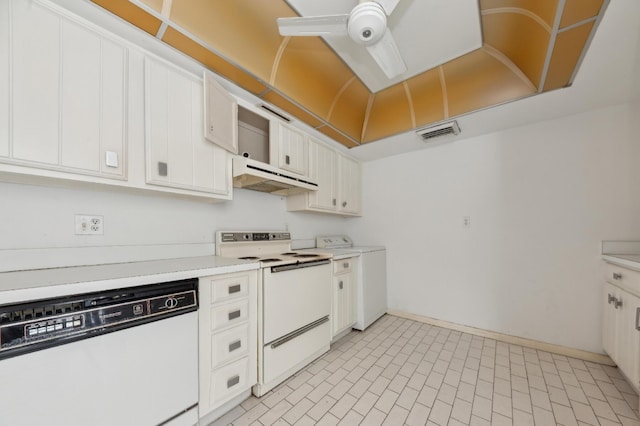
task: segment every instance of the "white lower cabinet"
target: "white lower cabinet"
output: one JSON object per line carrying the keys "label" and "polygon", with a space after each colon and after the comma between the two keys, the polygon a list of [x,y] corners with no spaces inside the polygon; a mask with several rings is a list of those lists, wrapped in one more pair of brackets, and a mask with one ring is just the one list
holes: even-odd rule
{"label": "white lower cabinet", "polygon": [[358,257],[352,257],[333,261],[333,285],[332,308],[332,316],[331,320],[332,326],[332,340],[344,333],[350,330],[352,325],[356,322],[356,295],[355,291]]}
{"label": "white lower cabinet", "polygon": [[606,264],[606,280],[603,296],[603,332],[602,336],[603,348],[616,364],[637,392],[640,391],[640,310],[640,272],[608,264]]}
{"label": "white lower cabinet", "polygon": [[199,376],[200,380],[199,391],[199,417],[204,417],[235,397],[249,390],[257,381],[257,270],[244,272],[204,277],[199,279]]}

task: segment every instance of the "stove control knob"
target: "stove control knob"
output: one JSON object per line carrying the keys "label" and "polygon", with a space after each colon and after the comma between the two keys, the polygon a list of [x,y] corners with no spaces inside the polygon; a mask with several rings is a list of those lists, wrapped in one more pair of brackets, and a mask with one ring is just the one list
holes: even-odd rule
{"label": "stove control knob", "polygon": [[177,307],[178,305],[178,300],[173,297],[168,297],[165,302],[165,307],[168,309],[172,309]]}

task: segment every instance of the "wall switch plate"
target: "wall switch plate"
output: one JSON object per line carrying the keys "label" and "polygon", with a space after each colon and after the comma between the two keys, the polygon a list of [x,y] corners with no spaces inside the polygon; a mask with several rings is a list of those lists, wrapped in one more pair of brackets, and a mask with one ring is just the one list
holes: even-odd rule
{"label": "wall switch plate", "polygon": [[103,224],[104,220],[103,216],[93,215],[75,215],[75,235],[103,235],[104,231]]}
{"label": "wall switch plate", "polygon": [[114,168],[117,168],[119,164],[118,159],[118,153],[113,151],[106,151],[105,154],[105,162],[106,166]]}

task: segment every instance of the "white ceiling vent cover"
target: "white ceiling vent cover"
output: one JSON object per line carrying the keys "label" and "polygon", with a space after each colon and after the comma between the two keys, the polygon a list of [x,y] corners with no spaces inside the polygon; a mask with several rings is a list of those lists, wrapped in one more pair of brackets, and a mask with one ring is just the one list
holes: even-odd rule
{"label": "white ceiling vent cover", "polygon": [[460,133],[460,129],[456,121],[445,123],[439,125],[421,129],[417,130],[416,132],[424,142],[429,142],[433,139],[448,135],[457,135]]}

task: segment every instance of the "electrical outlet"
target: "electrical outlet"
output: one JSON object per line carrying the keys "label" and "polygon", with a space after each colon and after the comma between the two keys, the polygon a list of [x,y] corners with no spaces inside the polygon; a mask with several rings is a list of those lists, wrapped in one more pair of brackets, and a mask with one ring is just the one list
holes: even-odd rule
{"label": "electrical outlet", "polygon": [[103,235],[104,233],[103,225],[104,220],[103,216],[93,215],[75,215],[75,235]]}

